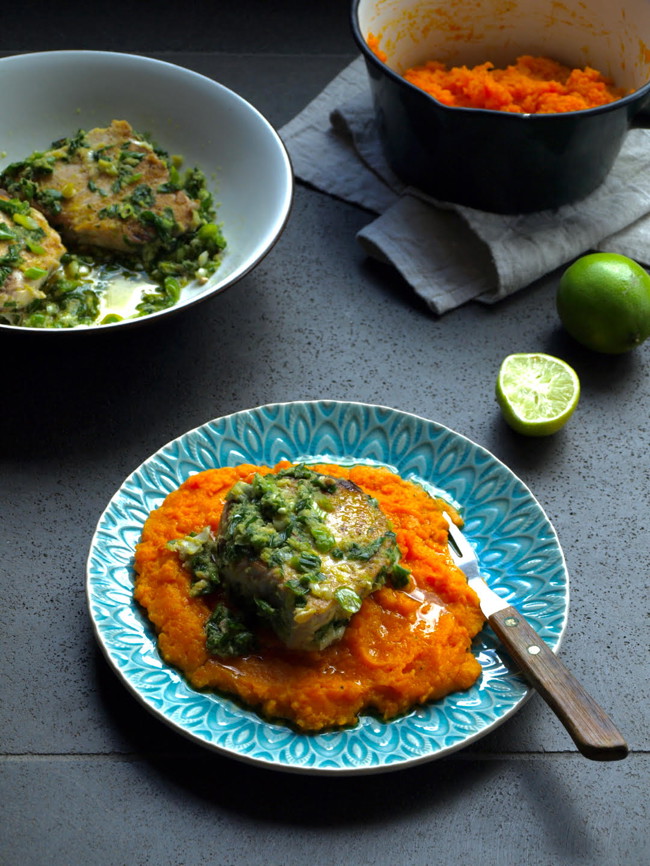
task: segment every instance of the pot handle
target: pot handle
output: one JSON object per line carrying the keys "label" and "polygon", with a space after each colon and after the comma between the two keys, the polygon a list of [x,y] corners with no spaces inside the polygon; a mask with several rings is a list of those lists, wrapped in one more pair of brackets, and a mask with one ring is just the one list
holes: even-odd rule
{"label": "pot handle", "polygon": [[630,128],[650,128],[650,96],[642,103],[640,108],[630,117]]}

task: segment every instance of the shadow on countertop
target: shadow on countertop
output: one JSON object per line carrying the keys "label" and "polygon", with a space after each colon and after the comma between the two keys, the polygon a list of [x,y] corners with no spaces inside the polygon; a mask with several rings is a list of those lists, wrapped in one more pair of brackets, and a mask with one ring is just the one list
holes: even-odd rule
{"label": "shadow on countertop", "polygon": [[[255,822],[286,825],[294,829],[315,830],[336,827],[365,827],[384,824],[400,817],[413,821],[439,813],[441,818],[458,810],[459,800],[478,797],[498,811],[500,800],[513,798],[512,784],[503,787],[500,782],[504,773],[516,776],[518,786],[529,786],[528,798],[537,801],[541,784],[551,813],[562,803],[563,822],[568,824],[579,820],[554,774],[552,755],[546,763],[543,784],[539,780],[535,764],[527,753],[495,754],[490,752],[490,734],[482,741],[485,751],[480,754],[467,749],[443,759],[392,772],[335,776],[313,775],[272,770],[216,754],[189,741],[155,718],[126,691],[98,651],[96,668],[98,693],[111,725],[124,740],[127,760],[140,762],[162,787],[175,789],[186,805],[230,812]],[[558,823],[550,813],[546,818],[551,826]],[[556,791],[549,795],[549,783]]]}
{"label": "shadow on countertop", "polygon": [[263,381],[264,371],[256,371],[241,334],[250,332],[249,306],[263,311],[263,292],[252,275],[234,289],[160,319],[106,332],[99,330],[44,334],[6,330],[0,333],[0,362],[7,373],[3,393],[3,410],[0,414],[0,452],[10,461],[56,460],[82,462],[95,456],[137,452],[137,462],[151,453],[151,440],[161,445],[174,436],[232,410],[224,395],[225,389],[235,401],[237,382]]}

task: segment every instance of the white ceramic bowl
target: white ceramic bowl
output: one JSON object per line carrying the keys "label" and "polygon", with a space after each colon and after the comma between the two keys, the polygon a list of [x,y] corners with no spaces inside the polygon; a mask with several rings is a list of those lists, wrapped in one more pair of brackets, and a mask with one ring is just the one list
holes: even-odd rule
{"label": "white ceramic bowl", "polygon": [[90,330],[119,328],[149,322],[208,298],[234,284],[258,264],[276,242],[288,219],[293,193],[293,176],[287,153],[277,133],[261,113],[234,92],[204,76],[176,65],[136,55],[96,51],[53,51],[0,58],[0,169],[79,130],[108,125],[114,119],[125,119],[137,130],[150,133],[156,142],[169,153],[184,155],[184,167],[199,167],[205,174],[217,205],[217,220],[222,226],[227,246],[221,266],[205,285],[185,288],[181,300],[174,307],[140,318],[107,325],[68,329],[40,329],[0,325],[11,330],[59,334]]}

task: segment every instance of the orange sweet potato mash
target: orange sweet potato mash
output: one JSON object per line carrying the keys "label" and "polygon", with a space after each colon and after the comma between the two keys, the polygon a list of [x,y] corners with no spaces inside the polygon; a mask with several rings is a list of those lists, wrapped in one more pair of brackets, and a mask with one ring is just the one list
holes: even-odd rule
{"label": "orange sweet potato mash", "polygon": [[[487,62],[471,67],[464,66],[448,67],[443,63],[433,60],[406,70],[403,76],[406,80],[427,92],[441,103],[451,106],[488,109],[516,113],[560,113],[592,108],[613,102],[625,95],[625,91],[614,86],[613,81],[591,67],[573,69],[547,57],[524,55],[502,70]],[[380,49],[377,37],[369,35],[368,45],[381,61],[386,62],[386,54]]]}
{"label": "orange sweet potato mash", "polygon": [[331,475],[350,479],[376,499],[392,523],[402,555],[401,563],[411,570],[412,583],[402,591],[385,586],[368,596],[339,641],[318,652],[288,650],[271,632],[259,631],[259,649],[249,656],[223,659],[207,654],[204,626],[216,601],[209,596],[189,596],[190,579],[177,554],[166,547],[167,542],[209,525],[216,530],[227,490],[239,479],[249,479],[256,472],[274,472],[289,465],[285,461],[273,469],[249,465],[207,470],[190,477],[148,516],[135,555],[136,582],[135,595],[157,630],[160,652],[167,663],[181,670],[193,687],[233,694],[267,718],[286,720],[305,733],[355,724],[361,711],[373,712],[386,720],[406,712],[415,706],[470,687],[480,675],[480,666],[471,652],[471,641],[484,624],[475,594],[447,555],[447,533],[440,503],[419,487],[380,467],[321,465],[312,468]]}

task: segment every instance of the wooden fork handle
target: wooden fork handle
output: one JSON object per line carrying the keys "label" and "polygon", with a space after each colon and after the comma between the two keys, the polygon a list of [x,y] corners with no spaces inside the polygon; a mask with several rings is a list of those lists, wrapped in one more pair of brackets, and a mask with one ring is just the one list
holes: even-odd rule
{"label": "wooden fork handle", "polygon": [[560,719],[581,753],[588,758],[602,761],[623,759],[628,753],[627,743],[608,716],[522,616],[514,607],[508,607],[489,616],[489,623],[520,669],[522,674],[541,695]]}

